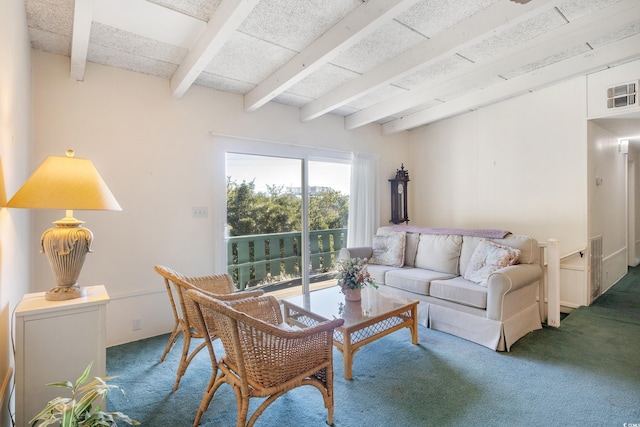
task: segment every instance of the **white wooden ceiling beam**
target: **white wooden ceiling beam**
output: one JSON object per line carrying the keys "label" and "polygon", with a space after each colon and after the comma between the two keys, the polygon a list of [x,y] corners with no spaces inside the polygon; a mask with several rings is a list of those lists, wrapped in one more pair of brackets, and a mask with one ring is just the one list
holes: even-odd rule
{"label": "white wooden ceiling beam", "polygon": [[85,73],[88,50],[92,20],[93,20],[94,0],[76,0],[74,7],[73,28],[70,64],[70,74],[71,78],[77,81],[83,81]]}
{"label": "white wooden ceiling beam", "polygon": [[[71,77],[77,80],[83,80],[85,69],[92,22],[97,22],[139,35],[177,46],[190,48],[204,31],[206,27],[205,23],[197,19],[171,10],[143,0],[76,0],[74,8],[74,15],[71,57]],[[226,1],[234,6],[238,1]],[[171,27],[171,32],[165,29]],[[124,9],[128,13],[121,13]]]}
{"label": "white wooden ceiling beam", "polygon": [[461,49],[476,44],[497,34],[498,32],[514,26],[536,15],[556,6],[561,0],[540,0],[526,5],[519,5],[512,2],[504,1],[499,2],[473,15],[469,18],[438,34],[430,39],[399,55],[373,70],[353,79],[302,107],[301,112],[301,120],[306,121],[314,119],[365,95],[385,85],[409,75],[420,68],[425,67],[451,55]]}
{"label": "white wooden ceiling beam", "polygon": [[206,27],[206,22],[199,19],[146,0],[95,0],[94,15],[93,21],[147,38],[175,46],[191,49],[197,39]]}
{"label": "white wooden ceiling beam", "polygon": [[544,58],[572,47],[583,41],[592,40],[615,30],[640,18],[640,8],[636,0],[623,0],[615,5],[586,16],[548,32],[541,36],[518,45],[489,59],[460,69],[420,87],[352,114],[345,117],[345,129],[352,129],[418,106],[435,99],[458,87],[463,87],[471,83],[484,80],[533,62],[535,58]]}
{"label": "white wooden ceiling beam", "polygon": [[322,35],[292,59],[263,81],[244,96],[244,111],[254,111],[315,71],[336,56],[354,45],[391,20],[403,11],[417,3],[419,0],[367,0],[364,4],[358,7],[337,24]]}
{"label": "white wooden ceiling beam", "polygon": [[260,1],[258,0],[223,0],[218,7],[209,21],[204,32],[196,41],[170,80],[170,84],[172,95],[177,98],[182,97],[201,73],[232,36],[248,15]]}
{"label": "white wooden ceiling beam", "polygon": [[484,88],[431,108],[417,112],[389,122],[382,125],[382,134],[387,135],[410,129],[488,105],[578,76],[588,74],[605,68],[607,65],[640,57],[640,33],[622,40],[539,69],[530,73]]}

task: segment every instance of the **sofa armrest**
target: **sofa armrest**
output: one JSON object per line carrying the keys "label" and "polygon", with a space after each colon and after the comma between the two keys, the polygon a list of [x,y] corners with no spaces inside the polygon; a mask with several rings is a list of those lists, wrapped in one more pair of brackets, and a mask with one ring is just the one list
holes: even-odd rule
{"label": "sofa armrest", "polygon": [[339,259],[361,258],[364,259],[364,258],[368,259],[372,256],[373,252],[373,247],[353,247],[351,248],[342,248],[339,253]]}
{"label": "sofa armrest", "polygon": [[[509,293],[514,292],[533,283],[538,282],[542,279],[543,275],[541,267],[537,264],[517,264],[519,265],[509,266],[498,270],[489,276],[487,287],[488,288],[487,299],[487,318],[495,320],[502,320],[503,306],[505,296]],[[527,306],[527,303],[522,306]]]}

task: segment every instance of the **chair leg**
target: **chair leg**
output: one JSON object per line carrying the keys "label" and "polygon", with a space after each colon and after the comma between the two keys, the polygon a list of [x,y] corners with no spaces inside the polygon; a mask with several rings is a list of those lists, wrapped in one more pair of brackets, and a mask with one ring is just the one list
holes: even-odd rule
{"label": "chair leg", "polygon": [[160,359],[159,363],[162,363],[165,359],[166,356],[172,348],[175,343],[176,342],[179,335],[182,331],[179,322],[176,322],[170,336],[164,351]]}
{"label": "chair leg", "polygon": [[183,332],[184,338],[183,352],[181,356],[180,364],[178,369],[176,381],[173,390],[175,391],[179,388],[179,384],[181,379],[192,360],[207,344],[206,340],[204,341],[189,355],[189,351],[191,343],[191,335],[190,331],[188,332]]}
{"label": "chair leg", "polygon": [[203,415],[207,410],[213,397],[220,386],[225,383],[224,372],[220,372],[220,377],[216,379],[217,367],[215,367],[210,380],[208,384],[194,421],[193,427],[197,427],[200,423],[201,419]]}
{"label": "chair leg", "polygon": [[238,404],[238,412],[237,427],[244,427],[247,419],[249,407],[249,396],[242,396]]}
{"label": "chair leg", "polygon": [[325,403],[328,412],[327,419],[327,423],[330,427],[334,425],[333,419],[334,413],[334,378],[333,367],[332,362],[329,367],[325,369],[325,380],[323,389],[327,392],[326,393],[321,390]]}
{"label": "chair leg", "polygon": [[302,381],[302,385],[310,385],[318,389],[322,396],[325,408],[327,409],[327,419],[326,423],[331,426],[333,426],[334,405],[333,386],[333,372],[328,369],[326,375],[326,379],[327,380],[323,381],[317,378],[308,378]]}
{"label": "chair leg", "polygon": [[334,409],[335,408],[331,407],[329,409],[328,407],[328,412],[327,425],[332,426],[334,425],[333,420]]}
{"label": "chair leg", "polygon": [[277,399],[286,393],[284,391],[280,391],[270,396],[264,401],[261,404],[254,412],[251,417],[248,423],[247,422],[247,427],[253,427],[255,423],[259,417],[269,405],[273,403]]}
{"label": "chair leg", "polygon": [[175,392],[179,387],[179,385],[181,378],[184,374],[188,365],[187,358],[191,339],[191,335],[190,331],[184,331],[184,324],[183,326],[183,337],[184,339],[183,344],[183,348],[179,366],[175,383],[173,389]]}
{"label": "chair leg", "polygon": [[206,347],[206,341],[203,341],[197,348],[193,350],[193,351],[188,357],[186,361],[185,371],[191,362],[194,357],[204,348]]}

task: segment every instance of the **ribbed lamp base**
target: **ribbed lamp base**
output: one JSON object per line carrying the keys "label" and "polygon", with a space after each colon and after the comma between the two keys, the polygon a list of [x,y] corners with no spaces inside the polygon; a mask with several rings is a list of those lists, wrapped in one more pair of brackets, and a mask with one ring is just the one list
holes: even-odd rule
{"label": "ribbed lamp base", "polygon": [[57,284],[45,294],[45,299],[51,301],[57,301],[75,299],[86,295],[86,291],[78,283],[78,278],[86,257],[87,253],[91,252],[91,245],[93,236],[90,230],[80,226],[83,222],[70,217],[56,222],[56,226],[45,231],[42,236],[42,250],[46,254]]}

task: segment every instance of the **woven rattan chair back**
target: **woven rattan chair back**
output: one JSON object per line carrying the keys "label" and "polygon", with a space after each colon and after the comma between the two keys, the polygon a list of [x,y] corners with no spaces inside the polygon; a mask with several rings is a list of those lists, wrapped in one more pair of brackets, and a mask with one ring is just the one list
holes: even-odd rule
{"label": "woven rattan chair back", "polygon": [[[343,324],[343,318],[326,321],[305,329],[293,329],[283,323],[282,313],[278,301],[270,295],[247,299],[222,301],[198,291],[190,290],[187,295],[195,304],[198,315],[208,331],[207,336],[218,335],[225,350],[225,356],[217,361],[218,375],[213,385],[205,394],[194,423],[196,427],[217,389],[224,383],[231,385],[236,395],[238,410],[237,426],[252,426],[267,407],[286,392],[303,385],[315,386],[321,393],[327,413],[327,423],[332,426],[334,409],[333,388],[333,330]],[[247,422],[250,398],[268,398],[262,402]],[[210,338],[207,345],[212,348]]]}

